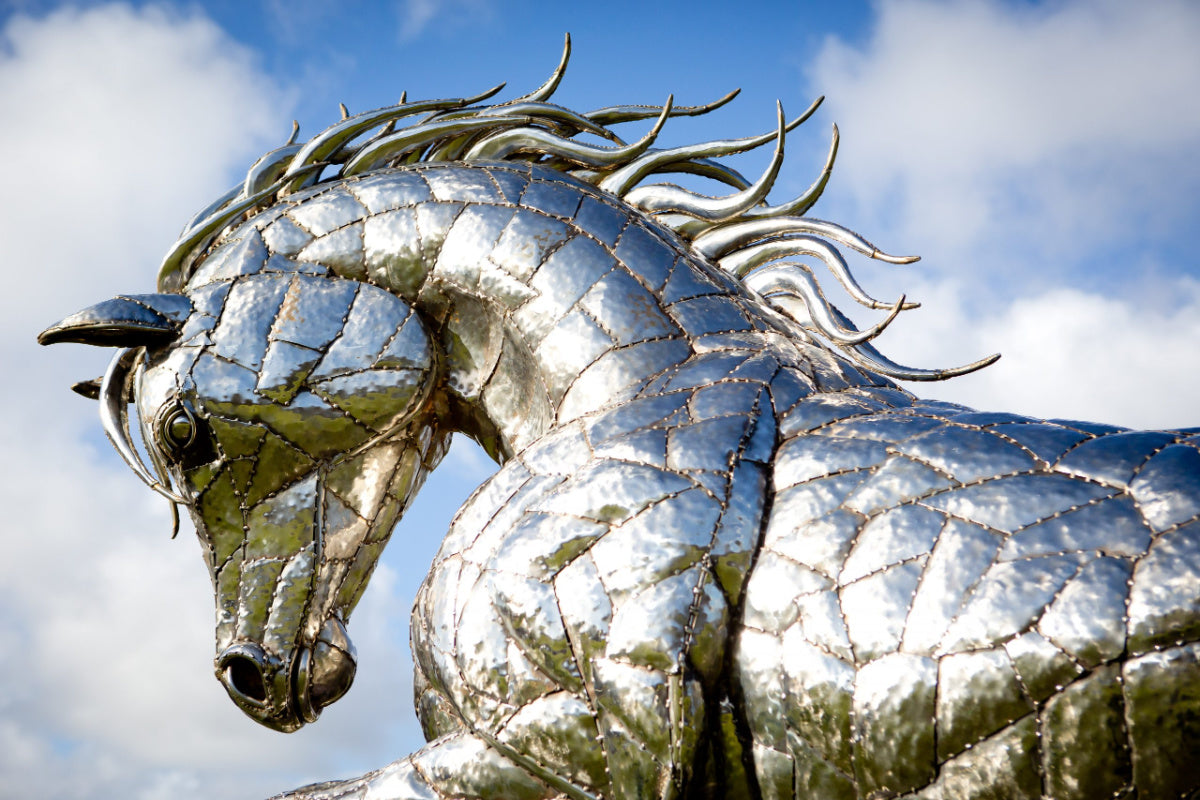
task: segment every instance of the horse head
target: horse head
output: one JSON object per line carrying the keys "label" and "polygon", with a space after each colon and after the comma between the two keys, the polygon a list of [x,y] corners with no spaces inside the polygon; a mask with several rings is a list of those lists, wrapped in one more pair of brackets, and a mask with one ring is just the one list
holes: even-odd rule
{"label": "horse head", "polygon": [[[345,693],[356,672],[355,652],[345,628],[394,524],[446,448],[447,436],[439,431],[431,397],[437,361],[426,326],[410,306],[394,294],[357,281],[306,273],[275,260],[272,270],[190,283],[183,293],[122,296],[76,313],[41,334],[43,344],[67,341],[120,347],[98,391],[106,431],[126,461],[153,488],[191,511],[217,596],[215,672],[234,702],[255,721],[282,731],[296,730]],[[128,402],[134,402],[145,459],[130,434]],[[214,250],[213,259],[239,244],[232,241]]]}

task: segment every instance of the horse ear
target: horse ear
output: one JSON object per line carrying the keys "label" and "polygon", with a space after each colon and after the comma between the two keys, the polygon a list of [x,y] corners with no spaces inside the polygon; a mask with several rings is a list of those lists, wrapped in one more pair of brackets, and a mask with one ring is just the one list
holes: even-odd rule
{"label": "horse ear", "polygon": [[65,342],[80,343],[111,347],[131,347],[163,344],[177,337],[180,329],[192,310],[191,302],[186,296],[178,294],[122,295],[89,307],[66,318],[39,334],[38,341],[43,345]]}

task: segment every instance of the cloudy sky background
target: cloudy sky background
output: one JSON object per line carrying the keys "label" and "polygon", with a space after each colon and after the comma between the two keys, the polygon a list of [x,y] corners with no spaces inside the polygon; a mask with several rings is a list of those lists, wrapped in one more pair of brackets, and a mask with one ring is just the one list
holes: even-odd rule
{"label": "cloudy sky background", "polygon": [[[151,291],[157,263],[185,221],[287,136],[294,117],[307,137],[336,119],[339,100],[355,111],[392,103],[405,88],[412,97],[462,96],[507,79],[512,97],[540,84],[557,61],[563,31],[572,31],[576,53],[558,99],[581,110],[617,103],[705,102],[741,85],[743,97],[709,120],[678,120],[666,130],[669,144],[770,129],[777,96],[793,114],[824,93],[826,106],[792,138],[774,201],[804,189],[821,166],[834,120],[844,136],[833,182],[814,213],[861,231],[887,251],[923,255],[911,268],[853,261],[862,282],[879,297],[906,292],[925,306],[897,321],[880,346],[897,361],[943,367],[1001,350],[1005,358],[981,374],[914,390],[984,408],[1148,427],[1200,426],[1200,266],[1193,247],[1200,217],[1200,11],[1195,3],[924,1],[740,4],[614,2],[569,12],[552,3],[446,0],[360,4],[351,18],[321,2],[70,4],[10,1],[0,5],[0,149],[6,156],[0,214],[0,251],[6,283],[0,298],[0,350],[7,373],[0,409],[5,519],[0,564],[0,798],[260,798],[310,781],[358,774],[408,753],[421,743],[411,702],[407,623],[412,596],[452,512],[489,470],[476,448],[457,447],[401,525],[350,628],[362,661],[356,686],[315,725],[289,737],[260,728],[236,711],[212,676],[212,599],[206,571],[187,532],[169,542],[167,508],[123,468],[102,437],[92,404],[66,391],[70,382],[101,373],[110,354],[83,347],[37,348],[34,334],[67,313],[117,293]],[[751,174],[763,169],[765,153],[738,165]]]}

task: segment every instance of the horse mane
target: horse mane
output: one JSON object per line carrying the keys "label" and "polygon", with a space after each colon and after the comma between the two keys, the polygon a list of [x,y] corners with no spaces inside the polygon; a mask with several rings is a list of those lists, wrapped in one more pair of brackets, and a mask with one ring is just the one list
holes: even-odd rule
{"label": "horse mane", "polygon": [[[815,337],[859,365],[889,377],[911,380],[942,380],[992,364],[997,355],[960,367],[936,370],[905,367],[890,361],[869,343],[902,311],[919,306],[900,297],[894,304],[875,300],[858,284],[836,244],[881,261],[903,265],[919,258],[890,256],[854,232],[836,224],[804,216],[820,197],[832,172],[840,138],[835,124],[826,164],[810,187],[791,201],[774,206],[765,203],[783,161],[785,134],[809,118],[825,98],[818,98],[797,118],[787,123],[779,105],[777,130],[762,135],[661,149],[651,147],[668,117],[704,115],[732,101],[740,89],[704,106],[674,106],[672,96],[662,105],[619,105],[582,113],[548,102],[564,76],[571,50],[568,34],[560,63],[546,82],[531,93],[500,103],[484,104],[504,83],[474,97],[408,102],[404,94],[396,105],[352,115],[341,105],[342,119],[302,144],[296,143],[297,122],[287,143],[256,160],[243,181],[193,217],[163,261],[158,276],[159,291],[178,293],[214,243],[232,226],[283,200],[299,201],[331,183],[379,170],[428,163],[524,163],[552,169],[614,196],[675,234],[683,248],[710,260]],[[851,298],[865,307],[889,311],[881,322],[861,331],[828,300],[809,265],[783,260],[794,256],[810,257],[828,268]],[[769,167],[757,181],[751,181],[717,158],[759,148],[772,142],[776,145]],[[651,174],[688,173],[734,189],[730,195],[710,197],[667,183],[643,184]],[[637,141],[627,143],[609,126],[654,118],[652,129]],[[612,143],[604,145],[580,137],[589,137]]]}

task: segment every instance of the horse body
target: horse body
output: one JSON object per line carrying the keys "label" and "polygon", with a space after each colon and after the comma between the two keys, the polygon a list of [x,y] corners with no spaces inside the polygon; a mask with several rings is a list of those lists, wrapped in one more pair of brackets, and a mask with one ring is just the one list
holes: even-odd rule
{"label": "horse body", "polygon": [[658,220],[560,169],[497,160],[374,169],[296,191],[232,226],[186,270],[165,272],[173,294],[141,296],[91,308],[47,331],[46,339],[125,344],[101,392],[119,423],[126,384],[134,386],[148,442],[183,497],[142,467],[150,482],[192,510],[218,595],[217,672],[237,704],[258,721],[287,731],[312,720],[350,685],[355,657],[344,626],[398,517],[455,430],[476,438],[503,466],[458,512],[412,612],[418,712],[430,745],[363,778],[299,789],[294,798],[549,798],[1179,797],[1200,788],[1197,777],[1175,767],[1200,751],[1195,689],[1200,683],[1200,438],[1193,432],[1143,433],[998,415],[918,399],[824,344]]}

